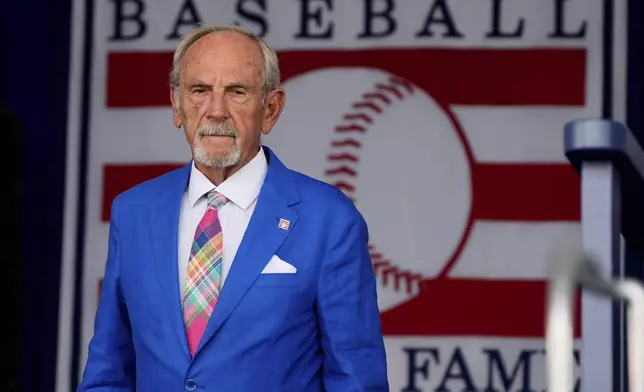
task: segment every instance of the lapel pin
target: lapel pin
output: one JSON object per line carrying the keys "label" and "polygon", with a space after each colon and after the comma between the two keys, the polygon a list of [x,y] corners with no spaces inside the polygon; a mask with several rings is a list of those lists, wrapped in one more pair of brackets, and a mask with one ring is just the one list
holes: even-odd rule
{"label": "lapel pin", "polygon": [[288,230],[288,229],[290,225],[290,221],[282,218],[279,222],[278,225],[279,228],[284,230]]}

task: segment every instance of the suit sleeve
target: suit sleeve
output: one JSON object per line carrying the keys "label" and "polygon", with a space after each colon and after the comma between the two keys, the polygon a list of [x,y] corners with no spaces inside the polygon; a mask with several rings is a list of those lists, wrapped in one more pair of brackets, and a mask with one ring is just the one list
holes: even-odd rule
{"label": "suit sleeve", "polygon": [[81,384],[77,391],[82,392],[135,392],[135,361],[133,344],[129,319],[121,287],[120,266],[119,224],[116,200],[112,208],[112,219],[110,223],[108,253],[101,295],[94,324],[94,334],[89,344],[88,357]]}
{"label": "suit sleeve", "polygon": [[368,231],[364,219],[355,209],[351,209],[349,214],[336,219],[343,222],[333,226],[332,240],[320,274],[317,301],[317,307],[321,337],[321,343],[324,354],[323,374],[325,390],[329,392],[388,392],[387,367],[377,299],[376,284],[368,249]]}

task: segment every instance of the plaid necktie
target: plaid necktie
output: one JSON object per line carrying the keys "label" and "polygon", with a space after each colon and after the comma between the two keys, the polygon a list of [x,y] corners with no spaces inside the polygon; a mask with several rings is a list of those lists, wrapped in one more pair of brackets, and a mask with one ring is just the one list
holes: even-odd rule
{"label": "plaid necktie", "polygon": [[191,354],[194,354],[199,344],[210,317],[213,312],[220,293],[220,285],[223,241],[222,234],[222,229],[219,221],[218,210],[229,201],[225,196],[213,190],[207,194],[208,202],[207,209],[196,230],[191,250],[186,277],[186,284],[183,301],[184,320]]}

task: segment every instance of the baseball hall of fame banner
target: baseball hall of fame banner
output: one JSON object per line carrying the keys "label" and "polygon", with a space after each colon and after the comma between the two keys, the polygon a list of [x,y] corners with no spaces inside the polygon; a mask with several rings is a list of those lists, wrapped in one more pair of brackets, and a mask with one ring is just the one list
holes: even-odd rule
{"label": "baseball hall of fame banner", "polygon": [[353,199],[369,225],[371,255],[376,276],[392,391],[543,391],[545,370],[544,331],[546,262],[550,250],[561,243],[580,244],[579,178],[563,155],[563,124],[575,118],[609,116],[623,121],[626,7],[621,1],[579,0],[237,0],[222,1],[77,0],[74,7],[72,52],[67,201],[59,346],[58,392],[69,391],[77,382],[84,366],[106,258],[110,207],[114,197],[131,186],[185,164],[191,155],[182,131],[173,128],[167,81],[173,49],[195,23],[235,23],[263,36],[278,52],[287,104],[278,124],[264,140],[290,167],[337,186]]}

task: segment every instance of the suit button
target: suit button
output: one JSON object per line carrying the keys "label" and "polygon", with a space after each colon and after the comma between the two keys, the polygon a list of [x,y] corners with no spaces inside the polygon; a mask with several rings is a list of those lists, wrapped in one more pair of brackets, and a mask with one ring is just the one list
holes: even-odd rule
{"label": "suit button", "polygon": [[195,381],[191,379],[189,379],[185,382],[184,386],[187,391],[193,391],[196,389],[197,385]]}

